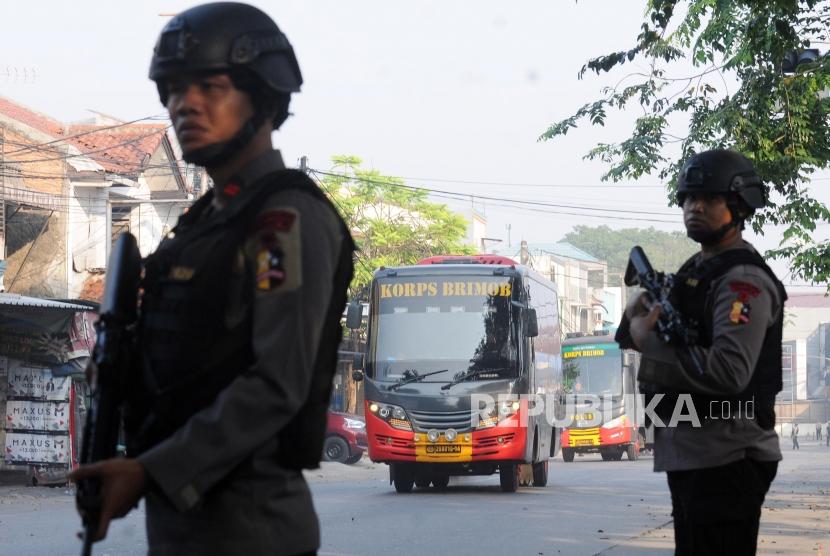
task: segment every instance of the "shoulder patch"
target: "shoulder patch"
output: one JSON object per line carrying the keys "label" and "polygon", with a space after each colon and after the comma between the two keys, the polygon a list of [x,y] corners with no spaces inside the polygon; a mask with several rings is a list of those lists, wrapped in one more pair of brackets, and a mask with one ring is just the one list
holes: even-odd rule
{"label": "shoulder patch", "polygon": [[752,298],[756,298],[761,294],[761,290],[756,286],[747,282],[737,281],[731,281],[729,285],[730,290],[738,294],[738,299],[741,301],[746,301]]}
{"label": "shoulder patch", "polygon": [[287,232],[291,229],[297,217],[297,213],[293,211],[282,209],[273,209],[262,212],[257,218],[255,229],[259,232],[264,231],[272,231]]}
{"label": "shoulder patch", "polygon": [[261,293],[296,290],[302,283],[302,265],[299,214],[294,208],[268,209],[259,214],[253,226],[252,243],[256,291]]}
{"label": "shoulder patch", "polygon": [[729,316],[729,321],[735,325],[740,325],[748,323],[750,319],[751,307],[748,301],[739,299],[736,299],[732,304]]}

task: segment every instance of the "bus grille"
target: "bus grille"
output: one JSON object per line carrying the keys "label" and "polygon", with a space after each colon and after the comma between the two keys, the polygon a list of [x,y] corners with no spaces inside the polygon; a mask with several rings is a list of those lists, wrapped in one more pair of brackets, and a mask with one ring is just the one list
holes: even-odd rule
{"label": "bus grille", "polygon": [[467,432],[472,431],[471,420],[474,415],[471,411],[451,412],[425,412],[408,410],[407,412],[416,431],[421,432],[426,432],[433,428],[441,431],[452,428],[459,432]]}
{"label": "bus grille", "polygon": [[599,435],[599,430],[598,426],[593,428],[580,429],[578,428],[569,428],[568,430],[569,436],[574,437],[580,438],[591,437]]}
{"label": "bus grille", "polygon": [[569,441],[569,445],[572,447],[585,446],[600,446],[600,432],[598,427],[597,427],[583,429],[571,428],[568,429]]}

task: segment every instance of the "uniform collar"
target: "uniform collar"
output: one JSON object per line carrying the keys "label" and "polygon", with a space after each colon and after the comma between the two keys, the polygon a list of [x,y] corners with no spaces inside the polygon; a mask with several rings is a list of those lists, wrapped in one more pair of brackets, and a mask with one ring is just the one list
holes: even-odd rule
{"label": "uniform collar", "polygon": [[255,183],[262,177],[273,172],[286,169],[283,159],[279,150],[269,150],[253,160],[230,178],[222,188],[226,198],[230,199],[235,197],[244,189],[253,183]]}

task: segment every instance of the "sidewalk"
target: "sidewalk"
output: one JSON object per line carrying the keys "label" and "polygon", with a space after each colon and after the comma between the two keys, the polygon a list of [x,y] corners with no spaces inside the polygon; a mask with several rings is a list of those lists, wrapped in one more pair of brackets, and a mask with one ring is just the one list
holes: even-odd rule
{"label": "sidewalk", "polygon": [[[802,441],[800,450],[792,451],[790,438],[782,439],[782,449],[784,460],[780,463],[777,476],[766,498],[762,513],[757,554],[805,555],[830,556],[830,448],[813,440]],[[619,544],[600,554],[616,556],[632,556],[646,554],[657,556],[673,554],[673,525],[670,521],[665,525]]]}

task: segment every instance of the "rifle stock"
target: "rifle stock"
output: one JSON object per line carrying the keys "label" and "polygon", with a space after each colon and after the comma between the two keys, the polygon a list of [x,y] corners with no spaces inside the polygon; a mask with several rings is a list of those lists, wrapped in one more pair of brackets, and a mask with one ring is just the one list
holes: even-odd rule
{"label": "rifle stock", "polygon": [[[108,263],[103,300],[96,328],[97,337],[88,372],[91,390],[91,401],[87,414],[79,463],[83,465],[115,457],[121,424],[120,409],[123,401],[125,372],[129,366],[132,352],[134,326],[137,316],[137,299],[141,268],[141,260],[135,237],[128,233],[122,233],[117,239]],[[81,512],[84,529],[84,544],[81,554],[88,555],[100,520],[101,501],[101,485],[99,479],[83,479],[78,481],[76,499]]]}

